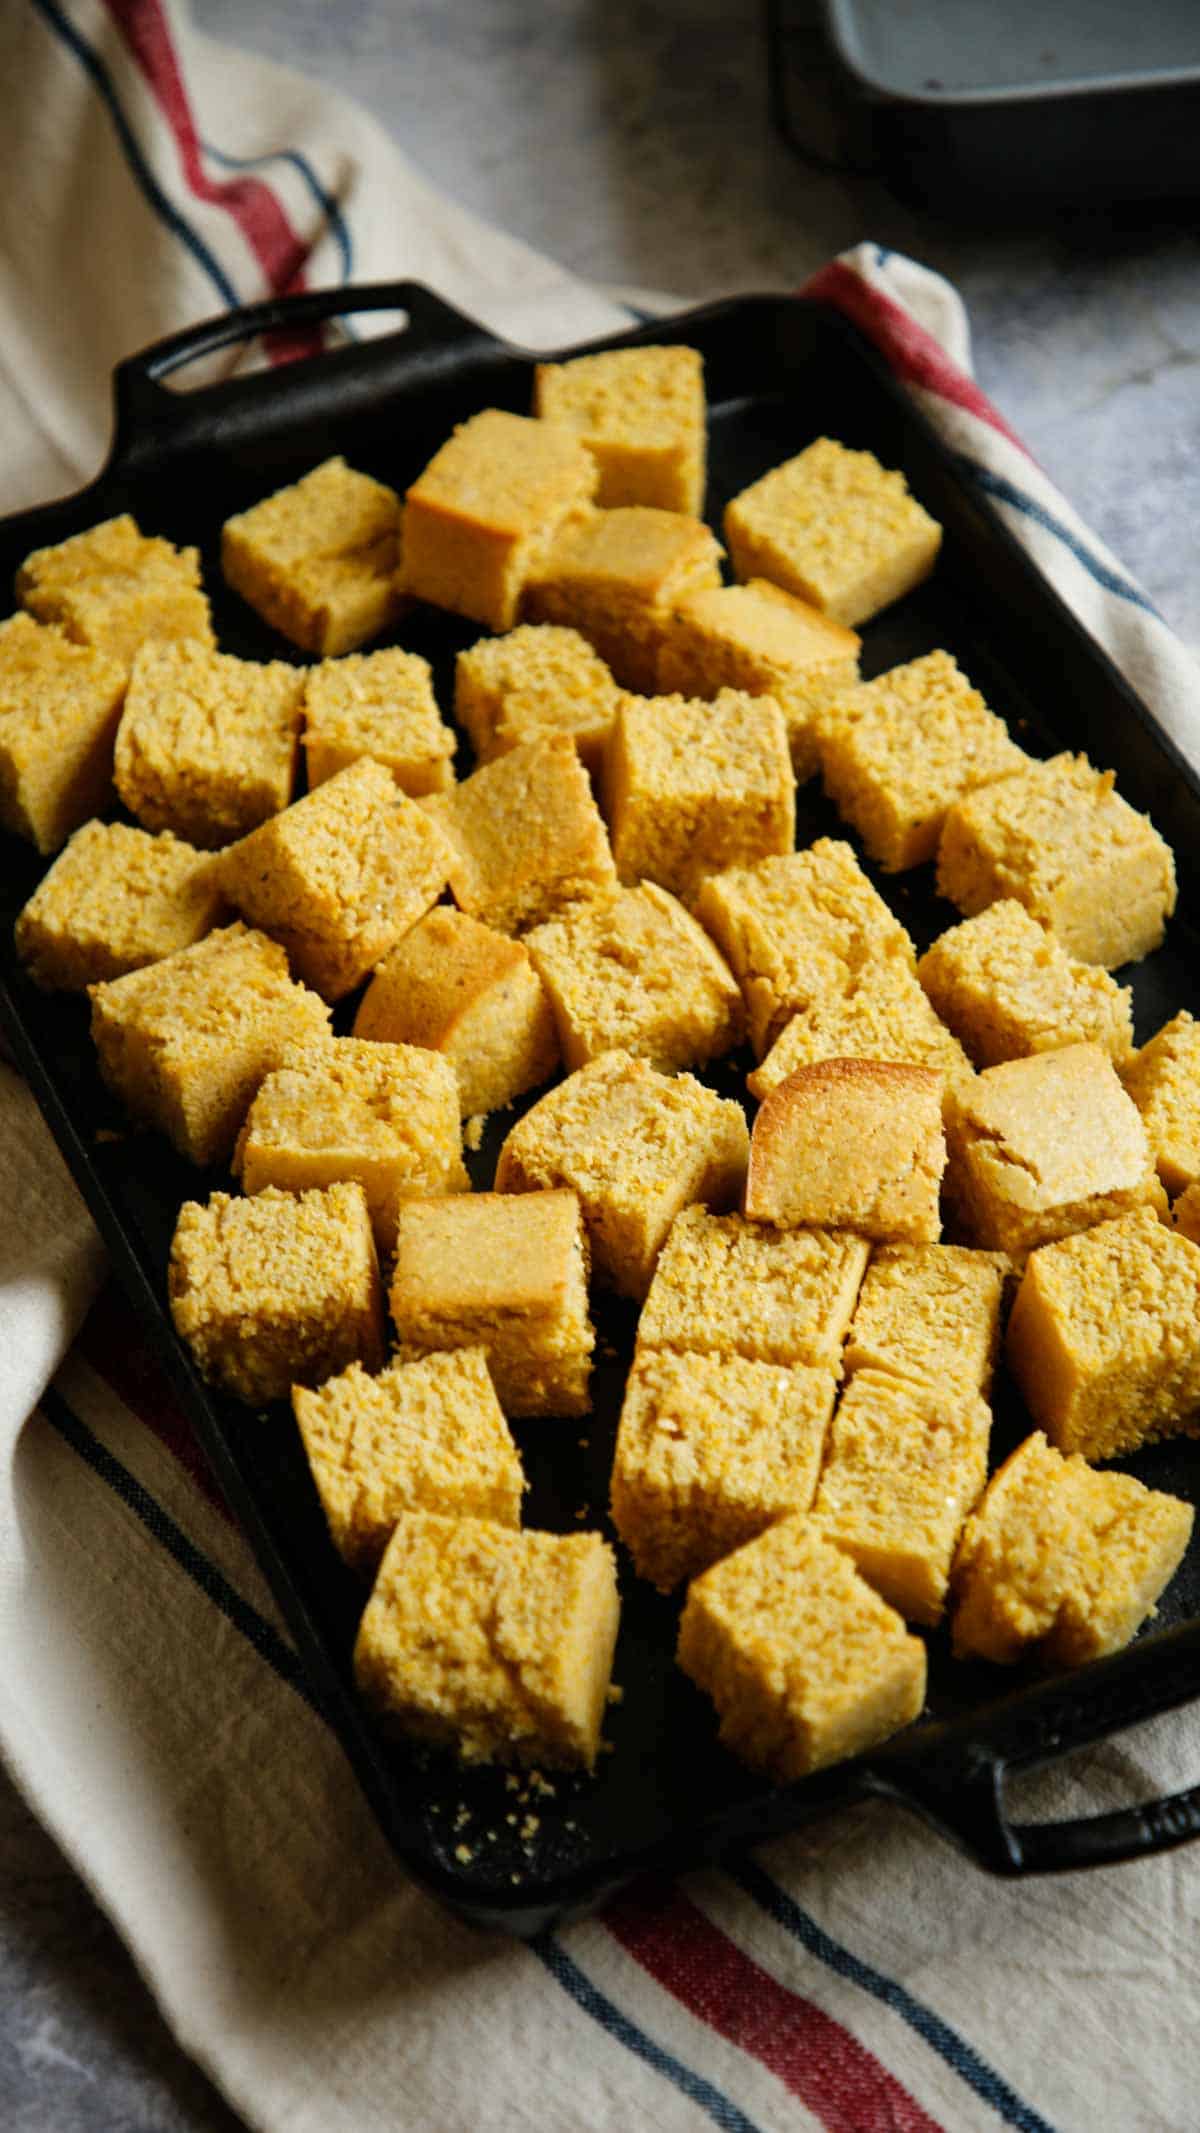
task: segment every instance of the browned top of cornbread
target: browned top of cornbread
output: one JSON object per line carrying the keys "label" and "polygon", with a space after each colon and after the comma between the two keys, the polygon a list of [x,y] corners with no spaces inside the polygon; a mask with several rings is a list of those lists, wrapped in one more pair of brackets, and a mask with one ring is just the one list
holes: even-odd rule
{"label": "browned top of cornbread", "polygon": [[555,1314],[582,1292],[586,1314],[586,1242],[576,1193],[568,1190],[548,1190],[519,1195],[480,1193],[408,1203],[400,1209],[392,1293],[399,1318],[441,1311],[449,1297],[455,1308],[474,1314],[495,1313],[501,1325],[514,1314],[535,1310]]}
{"label": "browned top of cornbread", "polygon": [[489,528],[498,535],[519,538],[539,523],[548,511],[556,517],[566,501],[589,498],[595,487],[595,469],[584,447],[568,431],[499,409],[486,409],[458,425],[407,492],[407,502],[443,515]]}
{"label": "browned top of cornbread", "polygon": [[932,1242],[940,1232],[938,1192],[946,1154],[941,1122],[942,1080],[934,1070],[900,1062],[834,1058],[801,1068],[768,1093],[754,1121],[744,1203],[746,1216],[788,1226],[795,1224],[849,1228],[867,1236]]}

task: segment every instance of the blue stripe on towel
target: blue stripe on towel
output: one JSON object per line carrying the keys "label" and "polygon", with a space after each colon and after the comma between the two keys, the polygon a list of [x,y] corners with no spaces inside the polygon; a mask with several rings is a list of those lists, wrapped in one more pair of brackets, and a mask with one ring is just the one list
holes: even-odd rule
{"label": "blue stripe on towel", "polygon": [[219,149],[209,142],[202,142],[202,151],[207,158],[225,168],[242,171],[258,169],[267,164],[278,161],[287,162],[297,171],[324,217],[337,244],[342,259],[342,281],[350,281],[354,270],[354,254],[352,234],[339,203],[321,182],[311,163],[300,151],[288,148],[250,157],[239,157]]}
{"label": "blue stripe on towel", "polygon": [[1129,580],[1115,572],[1091,552],[1073,532],[1031,496],[1005,477],[965,453],[954,451],[951,456],[961,471],[990,497],[1011,507],[1052,534],[1071,552],[1098,585],[1157,618],[1159,612],[1145,594]]}

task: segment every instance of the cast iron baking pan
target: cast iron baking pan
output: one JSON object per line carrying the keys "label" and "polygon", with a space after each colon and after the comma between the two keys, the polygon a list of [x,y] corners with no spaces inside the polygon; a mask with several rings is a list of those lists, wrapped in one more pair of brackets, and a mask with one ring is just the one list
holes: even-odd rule
{"label": "cast iron baking pan", "polygon": [[[1163,1602],[1158,1625],[1118,1656],[1056,1681],[951,1663],[943,1634],[930,1638],[930,1696],[925,1718],[880,1751],[789,1788],[772,1787],[719,1749],[711,1708],[672,1663],[679,1608],[621,1570],[624,1607],[606,1752],[593,1779],[559,1777],[517,1812],[505,1776],[387,1740],[354,1696],[349,1658],[363,1595],[332,1550],[288,1408],[251,1413],[207,1389],[174,1336],[165,1307],[165,1268],[178,1203],[228,1181],[189,1169],[155,1136],[131,1132],[94,1072],[84,1002],[39,996],[14,962],[11,924],[43,868],[26,845],[3,841],[0,1003],[14,1053],[36,1092],[183,1407],[257,1553],[290,1627],[310,1684],[398,1855],[425,1885],[467,1918],[527,1934],[587,1906],[644,1866],[670,1870],[794,1828],[812,1814],[871,1793],[890,1795],[926,1816],[984,1867],[1009,1875],[1117,1860],[1179,1843],[1200,1832],[1200,1789],[1085,1821],[1015,1824],[1004,1808],[1005,1771],[1046,1761],[1200,1693],[1200,1536]],[[712,410],[710,515],[757,474],[826,431],[899,467],[946,529],[945,553],[930,583],[865,630],[865,668],[872,673],[938,645],[949,647],[1030,749],[1085,748],[1157,822],[1183,859],[1181,905],[1165,948],[1133,974],[1141,1036],[1183,1005],[1200,1010],[1192,855],[1200,849],[1200,791],[1143,706],[1032,569],[962,465],[943,448],[867,347],[838,315],[800,299],[749,297],[683,315],[620,339],[684,339],[704,353]],[[402,285],[306,296],[236,314],[162,344],[118,371],[113,456],[84,493],[0,524],[0,575],[7,586],[27,551],[130,509],[145,530],[201,546],[221,644],[248,657],[287,651],[221,584],[217,561],[221,521],[336,451],[402,491],[456,422],[486,404],[529,409],[532,360],[494,340],[420,287]],[[633,1312],[597,1297],[600,1350],[593,1415],[583,1424],[544,1419],[515,1427],[530,1477],[527,1523],[565,1530],[606,1520],[607,1480]],[[165,382],[185,361],[268,328],[301,328],[339,312],[402,309],[406,329],[182,395]],[[479,632],[442,615],[415,610],[402,626],[403,642],[433,659],[441,702],[449,705],[452,654]],[[1179,1438],[1130,1462],[1142,1479],[1195,1498],[1200,1452]],[[925,868],[888,892],[922,945],[957,916],[931,892]],[[1001,1378],[994,1441],[998,1459],[1029,1427]],[[799,841],[838,827],[814,787],[801,793]],[[496,1119],[473,1166],[476,1184],[488,1185],[508,1115]],[[747,1058],[724,1063],[718,1085],[740,1091]]]}

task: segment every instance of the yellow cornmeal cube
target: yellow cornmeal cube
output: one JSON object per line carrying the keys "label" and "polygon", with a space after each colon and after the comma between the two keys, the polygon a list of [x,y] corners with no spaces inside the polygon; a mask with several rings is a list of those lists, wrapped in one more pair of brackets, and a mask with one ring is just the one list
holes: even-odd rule
{"label": "yellow cornmeal cube", "polygon": [[337,774],[233,846],[221,859],[218,876],[227,899],[249,920],[282,942],[298,975],[332,1001],[351,991],[406,930],[435,902],[446,882],[451,858],[441,834],[418,805],[399,792],[388,770],[365,758]]}
{"label": "yellow cornmeal cube", "polygon": [[626,1383],[611,1480],[611,1509],[614,1525],[630,1551],[638,1574],[666,1593],[754,1537],[781,1516],[810,1508],[837,1386],[833,1369],[786,1368],[744,1359],[648,1350],[638,1353]]}
{"label": "yellow cornmeal cube", "polygon": [[916,955],[907,932],[869,882],[848,843],[823,837],[804,850],[705,879],[698,892],[694,909],[737,977],[746,1002],[751,1040],[761,1060],[792,1016],[826,996],[844,992],[871,967],[894,956],[913,969]]}
{"label": "yellow cornmeal cube", "polygon": [[413,1510],[483,1519],[519,1528],[524,1479],[520,1458],[493,1389],[482,1349],[469,1348],[408,1361],[396,1360],[373,1378],[357,1362],[316,1389],[292,1388],[293,1409],[333,1542],[353,1571],[373,1576],[400,1517]]}
{"label": "yellow cornmeal cube", "polygon": [[524,946],[450,906],[436,905],[388,953],[375,970],[353,1022],[355,1037],[425,1047],[443,1055],[455,1071],[463,1117],[472,1117],[504,1107],[518,1095],[548,1079],[559,1062],[558,1036],[549,998]]}
{"label": "yellow cornmeal cube", "polygon": [[1122,1069],[1122,1081],[1142,1116],[1160,1179],[1170,1195],[1181,1193],[1200,1176],[1200,1026],[1188,1012],[1181,1012],[1165,1024]]}
{"label": "yellow cornmeal cube", "polygon": [[181,1154],[199,1165],[228,1158],[249,1105],[264,1076],[279,1065],[289,1044],[316,1040],[328,1032],[329,1011],[324,1002],[290,977],[284,949],[264,935],[237,923],[212,933],[196,944],[119,978],[91,986],[91,1028],[103,1079],[135,1117],[167,1134]]}
{"label": "yellow cornmeal cube", "polygon": [[359,1184],[349,1182],[298,1195],[270,1190],[250,1199],[215,1193],[206,1204],[184,1202],[172,1242],[168,1274],[169,1305],[176,1330],[187,1343],[201,1375],[234,1397],[255,1407],[287,1397],[293,1384],[318,1385],[356,1360],[375,1370],[382,1360],[381,1283],[365,1198]]}
{"label": "yellow cornmeal cube", "polygon": [[380,1715],[406,1733],[455,1750],[464,1762],[593,1769],[599,1749],[619,1620],[614,1552],[596,1531],[563,1535],[528,1530],[516,1532],[493,1522],[413,1511],[401,1518],[384,1557],[354,1645],[357,1688]]}
{"label": "yellow cornmeal cube", "polygon": [[850,450],[829,438],[820,438],[803,452],[775,468],[734,498],[725,511],[724,531],[734,569],[739,580],[765,577],[847,626],[863,622],[919,584],[931,572],[941,544],[941,527],[910,495],[902,472],[884,469],[870,452]]}
{"label": "yellow cornmeal cube", "polygon": [[220,555],[225,581],[274,628],[300,648],[323,658],[350,651],[394,622],[402,603],[398,585],[400,506],[396,492],[335,457],[323,462],[301,479],[225,522]]}
{"label": "yellow cornmeal cube", "polygon": [[917,976],[937,1014],[952,1028],[977,1066],[985,1067],[1078,1042],[1096,1043],[1118,1064],[1127,1058],[1132,1046],[1132,995],[1099,966],[1070,957],[1057,937],[1015,900],[1005,897],[941,935],[918,961]]}
{"label": "yellow cornmeal cube", "polygon": [[710,702],[676,696],[622,697],[605,758],[604,795],[618,877],[628,884],[651,879],[687,901],[704,875],[793,850],[795,835],[795,784],[782,714],[773,699],[725,689]]}
{"label": "yellow cornmeal cube", "polygon": [[215,878],[213,859],[166,833],[156,837],[126,825],[90,821],[77,830],[18,917],[14,933],[17,951],[36,983],[47,989],[81,990],[92,983],[114,978],[195,943],[213,927],[222,911],[222,897]]}
{"label": "yellow cornmeal cube", "polygon": [[869,855],[888,872],[903,871],[934,858],[947,810],[960,796],[1027,765],[1030,760],[947,652],[937,650],[857,687],[831,703],[823,715],[819,748],[825,789],[841,816],[858,832]]}
{"label": "yellow cornmeal cube", "polygon": [[873,1747],[918,1716],[925,1700],[926,1648],[896,1613],[863,1581],[847,1557],[822,1537],[811,1518],[800,1513],[778,1521],[690,1584],[680,1627],[677,1658],[685,1673],[712,1699],[720,1719],[720,1739],[733,1753],[782,1784]]}
{"label": "yellow cornmeal cube", "polygon": [[1146,816],[1136,812],[1115,791],[1113,773],[1096,771],[1083,756],[1061,754],[983,788],[957,802],[947,813],[939,848],[937,888],[967,916],[974,916],[1001,897],[1013,897],[1056,934],[1069,954],[1110,969],[1145,956],[1159,946],[1177,897],[1172,853]]}
{"label": "yellow cornmeal cube", "polygon": [[674,897],[654,884],[647,884],[573,906],[527,935],[527,947],[551,999],[565,1065],[570,1072],[611,1049],[626,1049],[668,1073],[721,1057],[740,1040],[743,1020],[739,987],[710,940]]}
{"label": "yellow cornmeal cube", "polygon": [[675,603],[688,592],[720,584],[721,546],[700,519],[649,507],[631,506],[596,512],[567,526],[542,559],[529,584],[525,605],[527,620],[573,626],[591,643],[623,687],[650,695],[656,690],[658,653]]}
{"label": "yellow cornmeal cube", "polygon": [[205,850],[225,845],[288,805],[296,779],[305,673],[283,662],[253,663],[193,643],[161,644],[151,641],[135,656],[115,747],[115,783],[122,799],[146,829],[171,831]]}
{"label": "yellow cornmeal cube", "polygon": [[401,790],[414,797],[449,788],[454,782],[455,735],[442,720],[433,692],[431,667],[425,659],[397,648],[324,661],[306,673],[304,700],[304,745],[308,783],[310,790],[363,756],[384,764]]}
{"label": "yellow cornmeal cube", "polygon": [[454,714],[467,732],[480,764],[546,733],[565,732],[572,740],[588,773],[597,776],[614,719],[620,691],[605,664],[579,631],[552,624],[523,624],[499,638],[484,639],[456,656]]}
{"label": "yellow cornmeal cube", "polygon": [[518,1193],[563,1186],[578,1193],[597,1277],[623,1294],[644,1298],[670,1224],[684,1206],[698,1201],[723,1210],[737,1204],[745,1174],[749,1137],[740,1104],[719,1098],[690,1075],[668,1078],[624,1050],[607,1052],[566,1079],[536,1103],[512,1129],[501,1150],[494,1179],[497,1191]]}
{"label": "yellow cornmeal cube", "polygon": [[947,1152],[942,1127],[942,1080],[932,1069],[902,1063],[842,1058],[801,1068],[767,1095],[754,1121],[744,1199],[746,1217],[786,1228],[802,1225],[850,1229],[874,1239],[933,1243],[941,1233],[939,1190]]}
{"label": "yellow cornmeal cube", "polygon": [[572,430],[595,460],[600,480],[595,500],[600,506],[647,505],[698,516],[703,512],[706,462],[706,410],[702,358],[696,350],[679,344],[610,350],[556,364],[535,366],[534,409],[536,416]]}
{"label": "yellow cornmeal cube", "polygon": [[1200,1393],[1200,1247],[1141,1208],[1039,1249],[1029,1260],[1010,1317],[1006,1348],[1008,1363],[1035,1420],[1059,1449],[1097,1460],[1118,1457],[1149,1440],[1195,1429]]}
{"label": "yellow cornmeal cube", "polygon": [[462,1159],[458,1092],[453,1070],[441,1056],[412,1046],[339,1038],[287,1050],[283,1064],[264,1079],[251,1104],[231,1164],[246,1193],[255,1194],[270,1186],[294,1192],[351,1178],[362,1184],[381,1254],[393,1248],[398,1206],[402,1200],[471,1189]]}
{"label": "yellow cornmeal cube", "polygon": [[798,1069],[831,1058],[904,1061],[936,1070],[946,1087],[970,1082],[974,1071],[958,1040],[938,1018],[907,961],[895,956],[867,964],[844,992],[818,997],[808,1008],[789,1019],[760,1065],[747,1078],[747,1088],[760,1100]]}
{"label": "yellow cornmeal cube", "polygon": [[111,801],[114,741],[126,688],[126,669],[107,654],[71,643],[58,631],[18,614],[0,624],[0,827],[34,843],[43,855],[56,851],[87,818],[103,810]]}
{"label": "yellow cornmeal cube", "polygon": [[408,491],[405,502],[402,583],[410,594],[501,632],[513,628],[529,576],[564,523],[590,506],[597,480],[593,459],[574,437],[543,422],[488,408],[457,427]]}
{"label": "yellow cornmeal cube", "polygon": [[460,908],[504,933],[516,933],[537,924],[570,903],[611,888],[616,878],[608,835],[575,748],[567,734],[552,734],[527,742],[480,768],[453,789],[426,802],[426,812],[444,833],[450,848],[447,872],[452,895]]}
{"label": "yellow cornmeal cube", "polygon": [[1003,1254],[938,1243],[915,1245],[886,1245],[875,1251],[863,1282],[845,1346],[844,1365],[848,1376],[863,1368],[947,1391],[988,1393],[999,1336],[1001,1310],[1010,1263]]}
{"label": "yellow cornmeal cube", "polygon": [[852,1234],[811,1230],[777,1231],[734,1214],[716,1215],[694,1205],[678,1215],[663,1247],[638,1326],[639,1348],[661,1348],[839,1371],[843,1342],[869,1258],[868,1242]]}
{"label": "yellow cornmeal cube", "polygon": [[589,1381],[594,1333],[588,1313],[588,1249],[578,1201],[568,1190],[513,1195],[486,1193],[404,1202],[399,1209],[391,1303],[401,1347],[410,1354],[482,1344],[502,1407],[508,1415],[580,1415],[589,1411]]}
{"label": "yellow cornmeal cube", "polygon": [[146,639],[193,640],[212,647],[214,640],[207,597],[202,590],[197,549],[178,550],[164,538],[143,536],[131,515],[123,514],[28,556],[16,575],[17,598],[37,620],[58,625],[69,639],[105,653],[126,665]]}
{"label": "yellow cornmeal cube", "polygon": [[745,585],[717,586],[690,592],[676,602],[662,636],[655,673],[658,692],[712,697],[722,686],[774,697],[783,711],[795,775],[800,782],[814,775],[819,767],[818,738],[822,709],[859,681],[859,636],[762,578]]}

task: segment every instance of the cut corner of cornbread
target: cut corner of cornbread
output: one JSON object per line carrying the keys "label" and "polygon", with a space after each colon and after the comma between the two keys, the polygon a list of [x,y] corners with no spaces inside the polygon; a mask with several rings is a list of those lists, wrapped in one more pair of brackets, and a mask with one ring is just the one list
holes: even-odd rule
{"label": "cut corner of cornbread", "polygon": [[769,1092],[756,1115],[751,1140],[744,1205],[746,1216],[783,1226],[845,1227],[871,1239],[934,1242],[940,1234],[939,1190],[947,1153],[942,1127],[942,1077],[931,1068],[892,1061],[832,1058],[799,1068]]}

